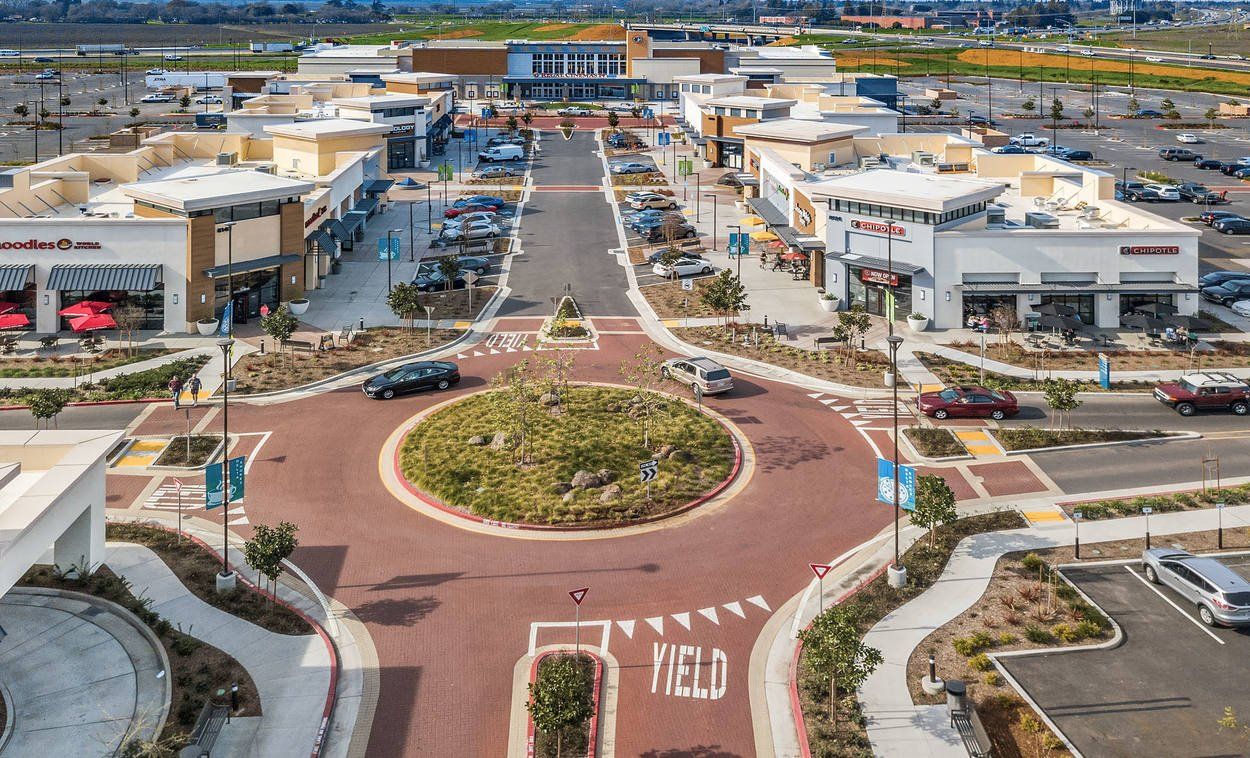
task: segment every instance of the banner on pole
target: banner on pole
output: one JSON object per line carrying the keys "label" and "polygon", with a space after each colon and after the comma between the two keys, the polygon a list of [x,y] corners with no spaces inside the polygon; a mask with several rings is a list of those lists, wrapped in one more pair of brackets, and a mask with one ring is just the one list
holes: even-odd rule
{"label": "banner on pole", "polygon": [[[212,464],[205,469],[205,508],[209,510],[214,509],[223,505],[224,480],[223,475],[223,464]],[[246,457],[240,456],[228,460],[225,465],[229,465],[229,475],[230,485],[229,502],[241,501],[244,497],[245,487],[245,469]]]}
{"label": "banner on pole", "polygon": [[[910,511],[915,509],[916,476],[915,467],[907,465],[899,464],[898,484],[899,504],[904,510]],[[877,499],[881,502],[894,505],[894,473],[893,462],[883,458],[878,458],[877,485]]]}

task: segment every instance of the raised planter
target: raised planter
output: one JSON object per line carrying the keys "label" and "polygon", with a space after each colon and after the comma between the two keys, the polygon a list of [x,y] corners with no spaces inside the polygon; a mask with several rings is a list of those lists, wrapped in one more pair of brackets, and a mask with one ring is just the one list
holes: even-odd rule
{"label": "raised planter", "polygon": [[929,323],[929,318],[922,316],[918,316],[918,314],[912,314],[907,317],[907,323],[910,329],[914,332],[923,332],[927,327]]}
{"label": "raised planter", "polygon": [[302,298],[298,299],[294,299],[288,302],[289,309],[292,315],[298,316],[304,314],[308,309],[310,304],[309,300]]}
{"label": "raised planter", "polygon": [[220,324],[219,320],[215,319],[201,319],[196,322],[196,327],[199,334],[203,336],[210,336],[216,333]]}
{"label": "raised planter", "polygon": [[[598,655],[583,649],[580,654],[592,659],[595,666],[592,695],[593,713],[589,720],[587,746],[585,754],[586,758],[595,758],[598,754],[597,745],[601,711],[601,693],[605,667],[603,659]],[[546,658],[555,655],[572,655],[572,651],[562,650],[545,652],[536,657],[531,667],[529,679],[531,684],[536,681],[540,664]],[[532,719],[528,719],[527,731],[526,754],[534,757],[536,746],[536,729]],[[579,755],[570,751],[569,755]]]}
{"label": "raised planter", "polygon": [[837,310],[840,302],[836,296],[824,295],[819,300],[820,307],[826,312],[833,312]]}

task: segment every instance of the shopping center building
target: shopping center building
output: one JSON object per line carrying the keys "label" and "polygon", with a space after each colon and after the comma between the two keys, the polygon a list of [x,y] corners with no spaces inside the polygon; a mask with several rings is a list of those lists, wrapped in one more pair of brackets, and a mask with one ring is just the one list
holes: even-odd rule
{"label": "shopping center building", "polygon": [[[999,155],[955,135],[925,134],[858,136],[850,125],[840,134],[826,123],[824,131],[796,125],[790,131],[775,123],[743,128],[749,173],[759,184],[747,187],[748,204],[789,248],[809,255],[811,283],[838,298],[843,307],[856,304],[877,315],[889,315],[889,293],[894,296],[894,318],[923,313],[935,328],[956,328],[999,307],[1010,308],[1027,325],[1036,306],[1050,302],[1072,306],[1082,321],[1100,328],[1119,328],[1122,318],[1148,302],[1166,302],[1188,316],[1198,312],[1198,230],[1114,199],[1114,175],[1040,155]],[[805,141],[823,141],[820,153],[830,156],[828,165],[799,167],[794,149]]]}
{"label": "shopping center building", "polygon": [[284,302],[302,298],[331,270],[341,247],[350,246],[390,185],[380,162],[389,126],[334,119],[272,127],[265,140],[246,134],[168,132],[145,138],[137,149],[122,153],[73,154],[0,173],[0,299],[16,304],[37,333],[53,333],[70,327],[57,311],[86,299],[133,306],[142,313],[139,329],[171,333],[195,332],[198,320],[221,318],[230,302],[235,322],[243,323]]}

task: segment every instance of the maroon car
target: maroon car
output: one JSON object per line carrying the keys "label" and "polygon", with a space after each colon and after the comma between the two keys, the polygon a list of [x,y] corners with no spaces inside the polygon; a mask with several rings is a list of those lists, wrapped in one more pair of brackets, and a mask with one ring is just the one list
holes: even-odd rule
{"label": "maroon car", "polygon": [[477,203],[464,205],[460,207],[454,207],[446,209],[444,213],[445,218],[454,218],[462,214],[480,211],[485,211],[494,212],[499,210],[498,206]]}
{"label": "maroon car", "polygon": [[987,417],[997,420],[1016,415],[1019,410],[1016,398],[1012,393],[1004,390],[993,390],[980,387],[973,386],[969,387],[946,388],[938,392],[924,393],[919,396],[919,409],[924,414],[937,419],[964,417]]}

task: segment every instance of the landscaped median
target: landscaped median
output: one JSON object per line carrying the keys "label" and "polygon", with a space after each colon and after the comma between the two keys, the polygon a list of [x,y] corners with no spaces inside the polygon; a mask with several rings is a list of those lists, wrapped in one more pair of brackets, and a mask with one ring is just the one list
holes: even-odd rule
{"label": "landscaped median", "polygon": [[597,753],[601,685],[604,673],[603,660],[591,653],[547,652],[538,656],[532,667],[526,707],[530,715],[527,738],[527,754],[539,758],[559,758],[563,756],[586,756],[593,758]]}
{"label": "landscaped median", "polygon": [[856,387],[880,388],[889,365],[888,358],[880,352],[869,350],[808,350],[776,341],[771,331],[758,325],[742,324],[669,329],[677,339],[690,345],[765,363],[828,381]]}
{"label": "landscaped median", "polygon": [[1202,490],[1154,495],[1084,501],[1062,502],[1058,504],[1069,516],[1079,511],[1083,520],[1090,521],[1121,517],[1141,516],[1143,508],[1148,507],[1155,513],[1214,508],[1217,504],[1238,505],[1250,502],[1250,483],[1228,487],[1213,487]]}
{"label": "landscaped median", "polygon": [[[994,428],[977,428],[978,431],[992,438],[1005,453],[1023,453],[1041,450],[1129,443],[1133,442],[1166,441],[1196,438],[1194,433],[1153,430],[1105,430],[1072,428],[1060,429],[1045,429],[1028,426]],[[963,443],[950,427],[917,426],[904,429],[902,434],[916,453],[925,458],[938,459],[965,456],[970,454]]]}
{"label": "landscaped median", "polygon": [[[165,398],[169,396],[168,384],[171,378],[176,376],[185,381],[207,363],[209,359],[207,355],[197,355],[178,359],[154,368],[132,373],[122,374],[92,382],[84,382],[76,387],[52,390],[63,403],[102,402]],[[31,398],[50,391],[33,388],[0,387],[0,402],[15,406],[29,405]]]}

